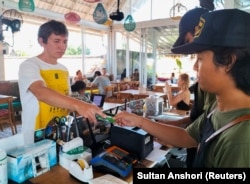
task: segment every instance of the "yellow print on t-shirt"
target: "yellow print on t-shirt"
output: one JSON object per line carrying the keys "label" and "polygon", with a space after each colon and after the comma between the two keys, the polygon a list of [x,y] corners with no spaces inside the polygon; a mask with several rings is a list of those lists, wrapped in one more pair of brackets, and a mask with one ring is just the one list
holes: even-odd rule
{"label": "yellow print on t-shirt", "polygon": [[[40,73],[46,84],[48,88],[50,88],[60,93],[65,95],[69,95],[69,85],[68,81],[69,79],[69,75],[67,71],[63,70],[41,70]],[[37,130],[38,129],[45,128],[49,121],[55,117],[58,116],[58,117],[65,116],[69,113],[67,109],[51,106],[45,103],[41,102],[39,102],[39,108],[40,110],[36,120],[36,125],[35,129]]]}

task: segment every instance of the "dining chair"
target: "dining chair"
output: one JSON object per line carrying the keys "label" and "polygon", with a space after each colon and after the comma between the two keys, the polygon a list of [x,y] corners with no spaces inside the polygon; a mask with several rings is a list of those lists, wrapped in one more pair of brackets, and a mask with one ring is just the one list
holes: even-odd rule
{"label": "dining chair", "polygon": [[122,82],[119,87],[119,91],[121,91],[125,90],[130,89],[130,87],[129,82]]}
{"label": "dining chair", "polygon": [[140,85],[140,82],[138,81],[131,81],[130,84],[130,89],[138,89]]}
{"label": "dining chair", "polygon": [[3,129],[2,125],[5,124],[9,124],[10,127],[13,135],[17,133],[16,123],[15,122],[14,111],[12,101],[13,103],[13,97],[2,97],[4,98],[0,98],[0,105],[4,106],[0,109],[0,127],[2,131]]}

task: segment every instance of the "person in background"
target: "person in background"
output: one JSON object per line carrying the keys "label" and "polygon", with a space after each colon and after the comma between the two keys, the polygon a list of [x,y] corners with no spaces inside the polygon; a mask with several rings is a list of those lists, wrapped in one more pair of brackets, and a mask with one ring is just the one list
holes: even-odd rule
{"label": "person in background", "polygon": [[58,62],[58,59],[62,57],[66,51],[68,39],[68,31],[65,25],[59,21],[51,20],[39,26],[38,35],[38,43],[43,47],[43,51],[38,55],[28,59],[21,63],[18,74],[18,80],[21,102],[22,100],[22,132],[24,136],[25,144],[30,144],[34,142],[41,131],[44,131],[48,123],[56,116],[60,117],[68,115],[71,112],[75,112],[81,116],[88,118],[91,122],[96,123],[96,115],[106,117],[102,110],[95,105],[78,100],[69,96],[70,94],[70,82],[69,73],[66,67]]}
{"label": "person in background", "polygon": [[102,69],[102,75],[109,77],[110,74],[108,73],[106,68],[104,66]]}
{"label": "person in background", "polygon": [[73,82],[81,80],[83,81],[84,79],[83,75],[81,71],[82,70],[78,70],[76,71],[76,75],[73,79]]}
{"label": "person in background", "polygon": [[91,83],[90,82],[86,77],[86,76],[82,74],[81,70],[77,70],[76,73],[76,75],[73,79],[73,83],[77,81],[83,81],[87,84]]}
{"label": "person in background", "polygon": [[78,80],[80,81],[77,81],[71,85],[71,89],[72,93],[71,92],[71,97],[73,97],[86,102],[88,103],[92,103],[88,94],[87,96],[85,92],[86,86],[85,82],[81,81],[83,80]]}
{"label": "person in background", "polygon": [[175,77],[175,73],[173,71],[171,74],[170,80],[172,84],[176,84],[176,80],[177,81]]}
{"label": "person in background", "polygon": [[135,70],[134,68],[134,73],[132,74],[131,79],[133,81],[139,81],[139,72],[137,68]]}
{"label": "person in background", "polygon": [[91,82],[91,86],[97,86],[99,91],[99,94],[105,94],[105,88],[106,86],[110,86],[111,84],[111,83],[108,77],[104,75],[103,74],[102,76],[100,71],[96,71],[94,75],[94,79],[92,83]]}
{"label": "person in background", "polygon": [[[215,94],[217,99],[204,113],[185,129],[174,126],[152,122],[151,120],[124,111],[119,113],[115,116],[115,122],[121,126],[132,126],[141,128],[150,134],[158,138],[167,145],[172,145],[176,147],[198,147],[195,163],[195,167],[218,168],[250,168],[250,156],[249,158],[250,142],[249,136],[250,128],[250,122],[249,117],[244,117],[247,119],[241,120],[242,116],[250,114],[250,86],[249,82],[250,74],[250,41],[245,38],[250,38],[250,14],[244,11],[237,9],[223,9],[204,14],[201,17],[194,35],[194,40],[190,43],[182,45],[175,49],[175,53],[190,54],[197,53],[197,76],[199,85],[205,91]],[[219,135],[214,132],[226,126],[237,119],[239,123],[223,130]],[[227,29],[232,26],[235,29]],[[210,137],[214,133],[215,137]],[[227,27],[224,26],[226,21]]]}
{"label": "person in background", "polygon": [[124,68],[123,72],[121,74],[121,81],[125,80],[123,79],[126,78],[126,68]]}
{"label": "person in background", "polygon": [[190,110],[190,99],[189,82],[189,75],[185,73],[181,74],[180,73],[178,80],[177,79],[177,84],[179,88],[180,89],[176,95],[173,95],[171,87],[168,83],[167,81],[165,84],[165,86],[167,90],[167,95],[169,103],[169,105],[174,107],[178,110]]}

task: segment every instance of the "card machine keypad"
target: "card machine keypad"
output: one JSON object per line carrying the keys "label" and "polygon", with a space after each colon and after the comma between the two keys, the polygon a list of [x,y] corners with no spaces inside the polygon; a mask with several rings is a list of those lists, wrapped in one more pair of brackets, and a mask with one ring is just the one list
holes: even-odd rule
{"label": "card machine keypad", "polygon": [[135,161],[131,156],[130,158],[130,154],[124,150],[116,146],[111,146],[110,148],[93,158],[90,163],[93,167],[94,168],[100,171],[116,173],[118,175],[122,177],[126,177],[132,170],[132,165]]}

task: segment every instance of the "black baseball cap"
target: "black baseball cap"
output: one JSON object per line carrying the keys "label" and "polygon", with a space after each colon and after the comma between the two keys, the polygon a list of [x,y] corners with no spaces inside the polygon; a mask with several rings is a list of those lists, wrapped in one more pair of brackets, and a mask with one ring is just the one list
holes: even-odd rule
{"label": "black baseball cap", "polygon": [[243,48],[250,47],[250,14],[244,11],[237,9],[224,9],[222,10],[218,10],[202,15],[200,18],[199,24],[196,27],[194,38],[193,42],[185,44],[175,48],[174,53],[181,54],[191,54],[195,53],[215,47],[232,47]]}
{"label": "black baseball cap", "polygon": [[174,47],[180,46],[184,44],[185,44],[185,37],[187,32],[190,32],[194,34],[195,30],[195,27],[199,22],[201,15],[202,15],[209,12],[210,11],[204,8],[194,8],[185,13],[181,19],[179,23],[179,36],[176,41],[173,45],[173,53],[174,51]]}

